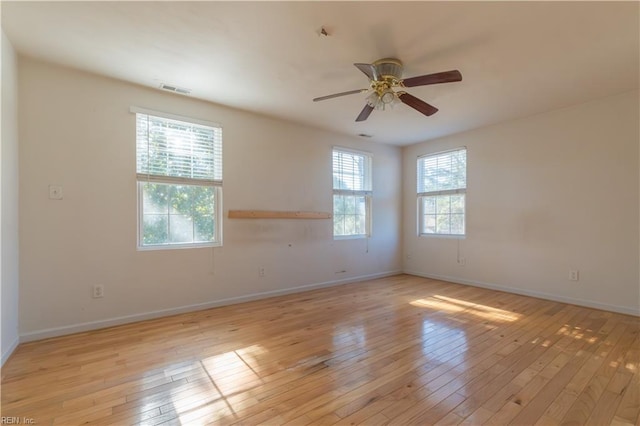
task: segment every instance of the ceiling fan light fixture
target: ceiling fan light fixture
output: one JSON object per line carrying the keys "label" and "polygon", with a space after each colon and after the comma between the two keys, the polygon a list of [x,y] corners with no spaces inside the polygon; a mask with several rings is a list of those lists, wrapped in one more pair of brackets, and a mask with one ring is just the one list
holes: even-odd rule
{"label": "ceiling fan light fixture", "polygon": [[373,91],[368,97],[367,95],[366,101],[368,105],[374,108],[379,109],[378,105],[381,103],[380,98],[380,97],[377,92]]}
{"label": "ceiling fan light fixture", "polygon": [[388,107],[392,107],[399,102],[398,101],[396,93],[392,89],[388,88],[381,91],[375,91],[370,94],[366,99],[366,103],[373,108],[377,110],[384,110]]}
{"label": "ceiling fan light fixture", "polygon": [[383,91],[383,93],[379,96],[381,102],[386,105],[387,104],[392,104],[394,101],[396,97],[394,92],[390,89],[387,89]]}

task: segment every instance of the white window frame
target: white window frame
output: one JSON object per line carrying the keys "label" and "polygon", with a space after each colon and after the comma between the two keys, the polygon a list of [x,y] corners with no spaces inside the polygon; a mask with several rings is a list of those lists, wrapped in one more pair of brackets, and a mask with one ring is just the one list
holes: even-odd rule
{"label": "white window frame", "polygon": [[[337,146],[333,146],[332,151],[332,186],[333,190],[332,199],[333,212],[332,231],[334,240],[362,239],[371,237],[372,223],[372,198],[373,194],[372,187],[372,153]],[[335,210],[335,196],[360,197],[364,197],[365,203],[365,233],[349,234],[344,235],[335,233],[335,223],[336,219]],[[333,168],[333,157],[336,152],[355,155],[362,156],[364,160],[363,183],[363,189],[355,190],[351,190],[342,188],[335,188],[333,184],[334,179]]]}
{"label": "white window frame", "polygon": [[[417,178],[417,232],[418,236],[431,237],[465,238],[467,233],[466,224],[467,219],[466,198],[467,178],[466,174],[467,164],[467,147],[461,147],[445,151],[418,156],[416,164]],[[444,157],[455,152],[464,152],[465,158],[464,181],[464,186],[457,186],[453,188],[442,189],[430,191],[425,191],[422,178],[423,162],[431,159]],[[455,195],[461,195],[463,198],[462,223],[463,233],[439,232],[425,232],[425,220],[426,214],[424,210],[425,202],[427,198],[436,198],[437,203],[437,197],[449,197]],[[453,213],[449,210],[450,221]]]}
{"label": "white window frame", "polygon": [[[219,179],[196,179],[136,172],[137,186],[137,248],[142,251],[210,247],[222,247],[223,235],[222,219],[223,215],[222,200],[222,161],[220,161]],[[188,185],[202,187],[210,187],[214,189],[214,209],[213,213],[214,229],[214,240],[207,242],[144,244],[144,230],[143,223],[144,217],[143,186],[148,183],[183,186]],[[222,129],[219,124],[211,122],[178,115],[155,111],[137,107],[131,107],[130,112],[136,114],[136,146],[137,148],[137,115],[141,114],[185,123],[214,128],[219,132],[220,144],[218,148],[221,154],[222,147],[221,136]],[[138,152],[136,147],[136,164],[137,164]]]}

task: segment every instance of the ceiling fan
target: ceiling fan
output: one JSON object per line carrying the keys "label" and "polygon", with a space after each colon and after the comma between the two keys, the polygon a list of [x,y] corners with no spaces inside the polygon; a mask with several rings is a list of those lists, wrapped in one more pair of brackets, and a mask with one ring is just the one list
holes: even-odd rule
{"label": "ceiling fan", "polygon": [[462,74],[457,70],[448,71],[402,79],[403,65],[400,60],[393,58],[386,58],[375,61],[371,64],[361,63],[353,64],[370,79],[370,88],[353,90],[315,98],[312,100],[315,102],[358,93],[370,92],[367,98],[365,106],[356,119],[356,122],[365,121],[374,109],[384,110],[388,106],[401,102],[428,116],[433,115],[439,109],[402,90],[394,92],[394,88],[403,88],[462,81]]}

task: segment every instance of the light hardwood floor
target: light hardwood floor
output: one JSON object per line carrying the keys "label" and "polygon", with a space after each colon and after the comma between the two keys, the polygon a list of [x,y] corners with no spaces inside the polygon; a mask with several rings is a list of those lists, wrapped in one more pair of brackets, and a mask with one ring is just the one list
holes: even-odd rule
{"label": "light hardwood floor", "polygon": [[551,425],[556,424],[631,425],[639,423],[640,403],[640,318],[405,275],[398,276],[246,303],[20,345],[2,369],[2,415],[32,418],[39,424],[242,424],[492,424]]}

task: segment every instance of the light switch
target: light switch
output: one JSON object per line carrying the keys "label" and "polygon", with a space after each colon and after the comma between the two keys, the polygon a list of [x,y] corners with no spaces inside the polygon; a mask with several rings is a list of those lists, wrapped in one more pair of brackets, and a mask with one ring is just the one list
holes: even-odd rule
{"label": "light switch", "polygon": [[62,186],[58,185],[49,185],[49,199],[56,200],[62,200],[63,198],[63,190]]}

